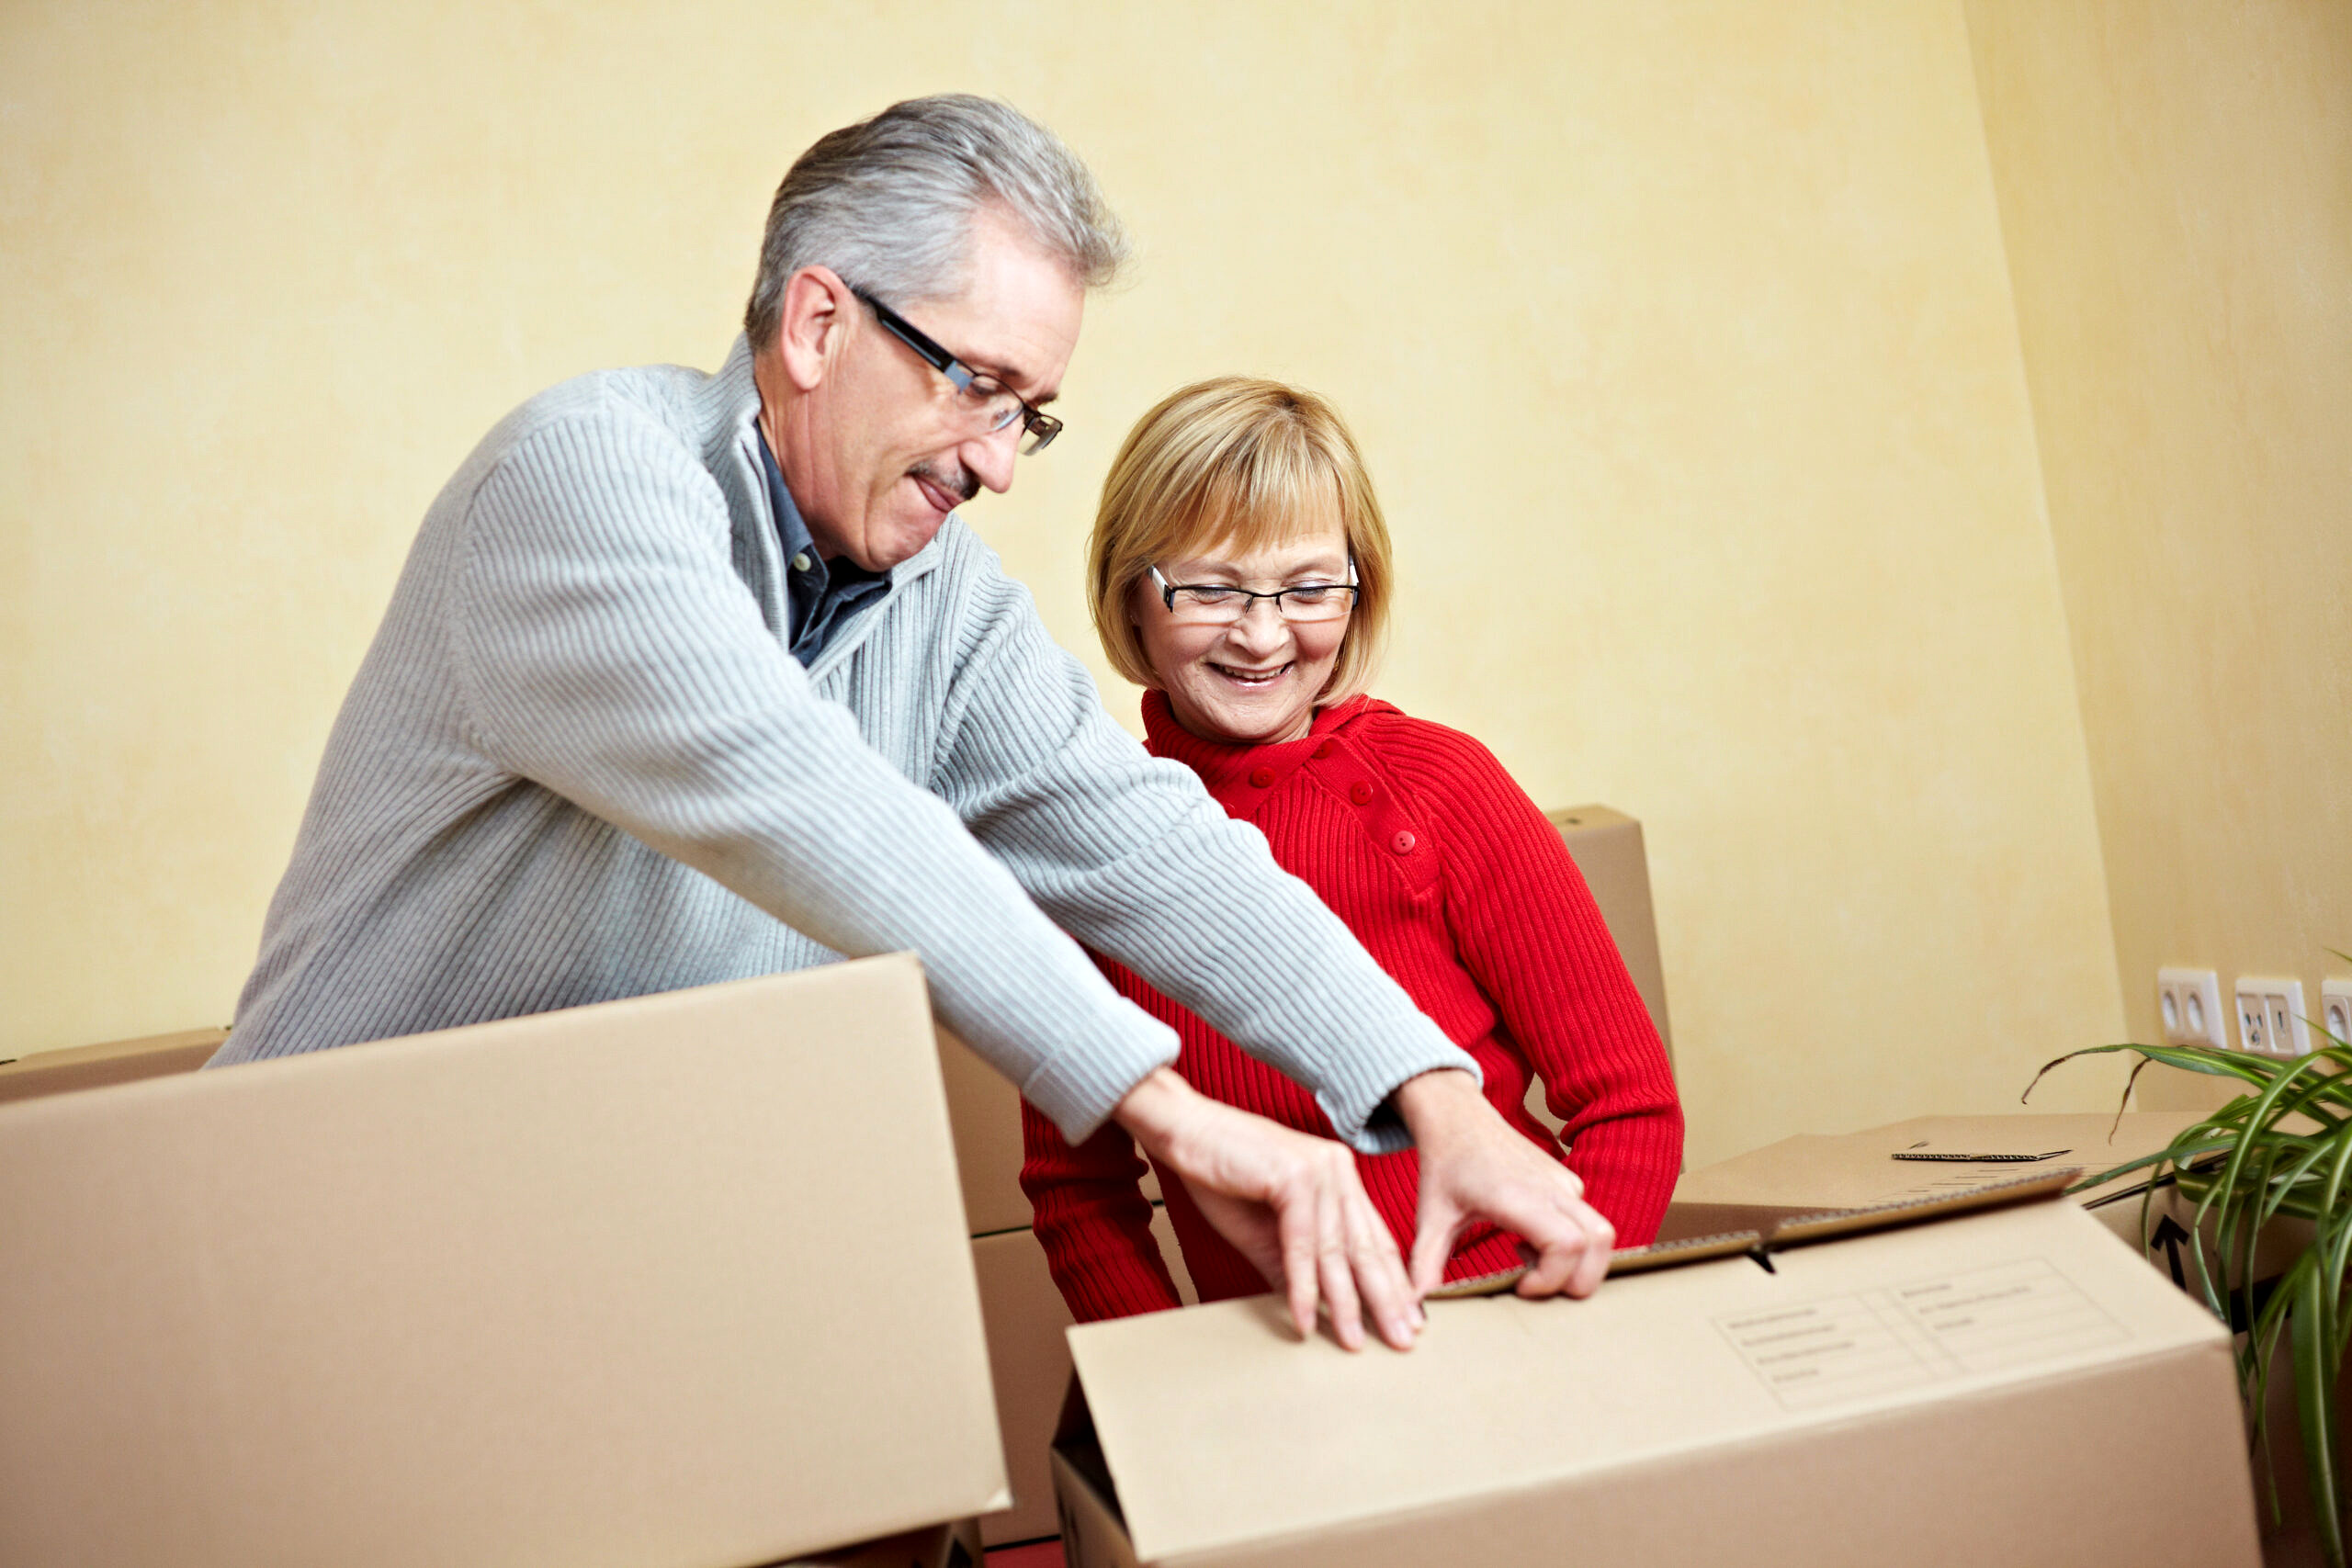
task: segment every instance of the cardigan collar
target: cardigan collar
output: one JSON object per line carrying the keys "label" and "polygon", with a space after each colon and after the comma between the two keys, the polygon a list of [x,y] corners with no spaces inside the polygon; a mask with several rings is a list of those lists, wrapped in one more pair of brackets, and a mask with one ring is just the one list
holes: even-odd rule
{"label": "cardigan collar", "polygon": [[[732,534],[731,553],[736,570],[760,602],[770,630],[786,638],[790,622],[785,563],[764,469],[767,460],[758,423],[760,405],[749,339],[739,333],[725,362],[715,374],[694,378],[687,398],[691,419],[700,425],[703,462],[728,502]],[[944,537],[965,525],[958,513],[951,513],[935,536],[913,556],[890,570],[883,605],[868,612],[827,646],[810,666],[811,676],[822,673],[847,657],[914,581],[929,573],[944,559]]]}
{"label": "cardigan collar", "polygon": [[1147,690],[1142,700],[1147,748],[1153,755],[1183,763],[1198,774],[1209,790],[1230,812],[1246,801],[1251,804],[1313,756],[1329,753],[1321,749],[1356,720],[1372,712],[1388,710],[1390,705],[1363,694],[1317,710],[1307,736],[1290,741],[1259,744],[1230,744],[1195,737],[1178,722],[1163,690]]}

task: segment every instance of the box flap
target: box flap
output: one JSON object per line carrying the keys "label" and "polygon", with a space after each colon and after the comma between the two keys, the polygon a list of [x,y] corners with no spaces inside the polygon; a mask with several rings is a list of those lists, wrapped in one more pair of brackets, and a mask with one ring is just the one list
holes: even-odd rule
{"label": "box flap", "polygon": [[[2093,1174],[2164,1148],[2175,1134],[2199,1118],[2193,1111],[2124,1113],[2020,1113],[1998,1115],[1921,1117],[1849,1134],[1794,1136],[1682,1176],[1675,1190],[1675,1204],[1770,1205],[1815,1210],[1866,1208],[1976,1187],[2042,1165],[2075,1165]],[[2093,1201],[2141,1189],[2145,1180],[2135,1176],[2087,1196]]]}
{"label": "box flap", "polygon": [[[1074,1328],[1069,1337],[1091,1419],[1139,1560],[1157,1562],[1447,1506],[1476,1496],[1544,1487],[2007,1383],[2173,1352],[2225,1353],[2224,1331],[2069,1203],[2039,1202],[1788,1251],[1770,1274],[1738,1257],[1613,1280],[1589,1301],[1527,1302],[1511,1295],[1430,1303],[1429,1327],[1414,1351],[1344,1353],[1326,1338],[1298,1344],[1272,1296]],[[1811,1314],[1832,1328],[1813,1355],[1789,1348],[1787,1314]],[[1442,1441],[1399,1440],[1407,1433],[1442,1434]]]}
{"label": "box flap", "polygon": [[202,1066],[227,1038],[226,1029],[207,1028],[44,1052],[0,1062],[0,1103],[107,1086],[195,1070]]}
{"label": "box flap", "polygon": [[0,1562],[561,1562],[581,1568],[752,1562],[1002,1506],[1005,1486],[976,1290],[921,968],[903,955],[0,1106]]}
{"label": "box flap", "polygon": [[[1749,1255],[1770,1268],[1770,1258],[1784,1248],[1898,1227],[2011,1204],[2054,1199],[2083,1174],[2079,1168],[2065,1167],[1918,1198],[1909,1198],[1868,1208],[1818,1212],[1742,1209],[1737,1213],[1773,1215],[1749,1228],[1619,1249],[1611,1257],[1608,1277],[1612,1279],[1738,1255]],[[1451,1283],[1430,1292],[1431,1299],[1455,1299],[1499,1293],[1513,1287],[1529,1270],[1522,1266]]]}

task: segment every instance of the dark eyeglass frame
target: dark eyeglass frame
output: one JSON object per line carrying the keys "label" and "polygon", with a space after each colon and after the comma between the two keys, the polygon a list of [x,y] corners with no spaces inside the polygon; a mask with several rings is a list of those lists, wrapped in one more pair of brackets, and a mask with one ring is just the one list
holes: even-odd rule
{"label": "dark eyeglass frame", "polygon": [[[1349,581],[1342,583],[1306,583],[1273,591],[1253,591],[1229,584],[1170,583],[1155,563],[1147,567],[1160,592],[1165,609],[1173,615],[1175,596],[1180,591],[1211,589],[1222,593],[1239,595],[1241,606],[1234,620],[1245,619],[1258,599],[1272,600],[1277,616],[1287,621],[1295,618],[1287,613],[1284,599],[1306,590],[1317,592],[1342,592],[1346,596],[1341,615],[1351,613],[1361,596],[1362,587],[1358,581],[1351,552],[1349,564]],[[1341,617],[1335,615],[1327,618],[1336,620]]]}
{"label": "dark eyeglass frame", "polygon": [[[1026,439],[1019,449],[1023,456],[1036,453],[1048,446],[1064,427],[1060,420],[1029,404],[998,377],[968,367],[935,341],[865,290],[854,288],[850,291],[872,310],[880,324],[948,379],[960,394],[971,397],[975,384],[983,385],[983,399],[1000,390],[1016,403]],[[989,434],[995,434],[1013,423],[1009,418]]]}

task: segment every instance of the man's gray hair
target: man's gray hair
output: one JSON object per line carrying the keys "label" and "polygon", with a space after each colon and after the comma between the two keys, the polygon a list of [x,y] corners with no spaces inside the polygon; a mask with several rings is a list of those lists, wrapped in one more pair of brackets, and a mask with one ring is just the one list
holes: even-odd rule
{"label": "man's gray hair", "polygon": [[1108,284],[1127,255],[1127,242],[1088,169],[1057,136],[1003,102],[957,93],[902,101],[865,121],[827,134],[797,159],[775,193],[765,230],[759,271],[745,313],[745,329],[755,348],[772,343],[779,328],[786,288],[793,274],[809,265],[826,265],[849,284],[895,305],[939,300],[958,293],[967,281],[972,219],[984,208],[999,207],[1084,288]]}

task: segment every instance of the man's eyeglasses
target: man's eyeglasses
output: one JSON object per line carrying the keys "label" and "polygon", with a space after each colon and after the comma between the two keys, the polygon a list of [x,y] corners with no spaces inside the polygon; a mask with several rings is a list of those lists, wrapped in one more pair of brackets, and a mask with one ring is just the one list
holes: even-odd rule
{"label": "man's eyeglasses", "polygon": [[1019,421],[1025,434],[1018,451],[1025,455],[1042,451],[1063,429],[1061,421],[1028,404],[995,376],[968,367],[933,339],[864,290],[851,291],[874,312],[879,323],[956,386],[960,405],[981,434],[997,434]]}
{"label": "man's eyeglasses", "polygon": [[1271,600],[1280,617],[1294,624],[1329,623],[1350,614],[1361,590],[1355,583],[1306,583],[1269,592],[1256,592],[1231,585],[1170,583],[1155,564],[1148,570],[1172,619],[1188,625],[1231,625],[1242,620],[1258,599]]}

